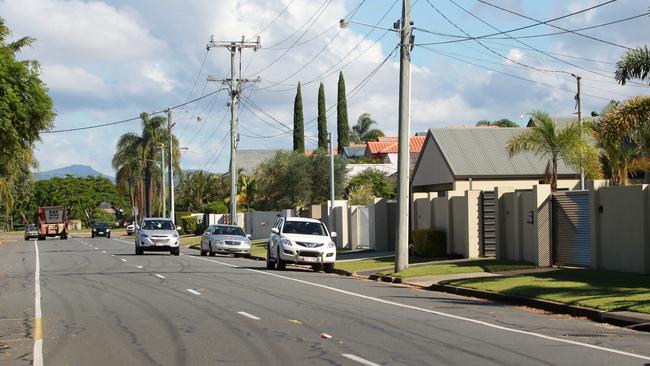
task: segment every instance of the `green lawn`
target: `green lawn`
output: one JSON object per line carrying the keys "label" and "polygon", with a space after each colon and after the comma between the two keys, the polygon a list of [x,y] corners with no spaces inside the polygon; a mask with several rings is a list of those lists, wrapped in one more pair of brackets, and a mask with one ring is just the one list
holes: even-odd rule
{"label": "green lawn", "polygon": [[262,257],[266,258],[266,245],[268,241],[269,240],[265,238],[263,239],[252,240],[251,245],[251,255],[254,256]]}
{"label": "green lawn", "polygon": [[547,300],[588,307],[608,311],[620,311],[625,310],[650,313],[650,276],[615,272],[595,271],[575,269],[564,269],[557,271],[518,276],[482,278],[450,281],[449,284],[459,286]]}
{"label": "green lawn", "polygon": [[[350,272],[360,272],[374,270],[378,270],[384,268],[394,267],[394,256],[382,258],[363,259],[351,261],[339,262],[336,263],[336,268],[344,270]],[[434,260],[430,258],[422,258],[410,256],[409,263],[417,263],[428,262]]]}
{"label": "green lawn", "polygon": [[181,245],[185,247],[187,247],[198,250],[199,248],[202,236],[200,235],[197,236],[192,234],[188,234],[184,235],[180,236]]}
{"label": "green lawn", "polygon": [[538,268],[532,264],[520,262],[506,261],[500,261],[492,259],[487,259],[483,260],[470,260],[465,262],[442,264],[433,264],[411,267],[406,270],[399,273],[395,273],[391,270],[379,272],[380,274],[403,278],[438,275],[487,272],[498,272]]}

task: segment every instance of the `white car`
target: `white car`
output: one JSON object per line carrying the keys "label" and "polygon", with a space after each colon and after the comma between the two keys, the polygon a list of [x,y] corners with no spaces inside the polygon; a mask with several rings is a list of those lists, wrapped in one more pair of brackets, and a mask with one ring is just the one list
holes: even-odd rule
{"label": "white car", "polygon": [[336,237],[336,232],[329,233],[324,224],[317,219],[294,217],[279,217],[273,226],[267,246],[267,269],[277,268],[284,271],[287,263],[296,264],[311,265],[314,272],[323,269],[328,273],[333,272],[336,259],[336,247],[332,239]]}
{"label": "white car", "polygon": [[141,255],[146,251],[169,251],[171,255],[179,256],[180,252],[180,240],[178,232],[181,228],[174,227],[174,223],[169,219],[165,218],[145,218],[136,232],[135,239],[135,255]]}
{"label": "white car", "polygon": [[126,227],[126,232],[129,236],[134,234],[137,229],[139,229],[139,227],[137,224],[133,223]]}
{"label": "white car", "polygon": [[201,246],[200,253],[202,257],[208,254],[213,257],[215,253],[226,254],[234,254],[235,256],[244,255],[250,255],[251,246],[250,235],[246,235],[242,228],[232,225],[210,225],[203,234],[201,240]]}

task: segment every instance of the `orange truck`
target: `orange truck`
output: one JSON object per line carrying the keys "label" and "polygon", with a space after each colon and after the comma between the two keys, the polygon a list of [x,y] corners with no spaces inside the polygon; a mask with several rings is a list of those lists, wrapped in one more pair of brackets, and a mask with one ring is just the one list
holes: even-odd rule
{"label": "orange truck", "polygon": [[49,206],[47,207],[39,207],[37,214],[37,222],[39,233],[39,240],[44,240],[48,237],[60,237],[60,239],[64,240],[68,238],[68,228],[67,211],[64,206]]}

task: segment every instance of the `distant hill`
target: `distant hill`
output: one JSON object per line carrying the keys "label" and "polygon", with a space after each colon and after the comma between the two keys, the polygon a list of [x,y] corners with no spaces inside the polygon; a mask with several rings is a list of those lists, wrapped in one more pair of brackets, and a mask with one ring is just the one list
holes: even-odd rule
{"label": "distant hill", "polygon": [[34,176],[35,180],[43,180],[50,179],[56,177],[64,177],[67,175],[78,177],[84,177],[91,176],[96,177],[98,176],[107,178],[114,182],[114,178],[103,174],[93,169],[92,167],[84,165],[71,165],[66,167],[65,167],[48,171],[34,172]]}

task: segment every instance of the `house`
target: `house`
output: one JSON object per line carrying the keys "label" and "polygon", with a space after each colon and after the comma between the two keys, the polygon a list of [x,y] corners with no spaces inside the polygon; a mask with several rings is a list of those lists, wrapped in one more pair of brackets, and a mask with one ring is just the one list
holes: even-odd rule
{"label": "house", "polygon": [[361,159],[365,157],[366,151],[367,146],[364,144],[356,144],[344,147],[344,151],[342,157],[344,159],[350,160],[355,159]]}
{"label": "house", "polygon": [[253,149],[249,150],[237,150],[237,168],[243,170],[245,174],[249,175],[253,174],[258,165],[267,160],[271,159],[275,157],[276,153],[284,150],[270,150]]}
{"label": "house", "polygon": [[[529,189],[543,181],[547,163],[532,152],[525,152],[509,158],[506,148],[507,142],[513,137],[522,132],[524,128],[467,128],[461,129],[440,128],[429,130],[421,152],[416,162],[411,182],[413,192],[435,192],[439,194],[449,191],[482,190],[492,190],[496,187],[510,187],[516,189]],[[558,189],[572,189],[578,184],[579,172],[568,167],[560,161],[558,165]]]}
{"label": "house", "polygon": [[[386,163],[397,164],[398,158],[398,137],[392,136],[387,136],[383,137],[379,137],[377,141],[367,141],[366,158],[379,161]],[[410,167],[413,168],[423,146],[425,140],[425,136],[411,136],[409,144],[410,152]]]}

